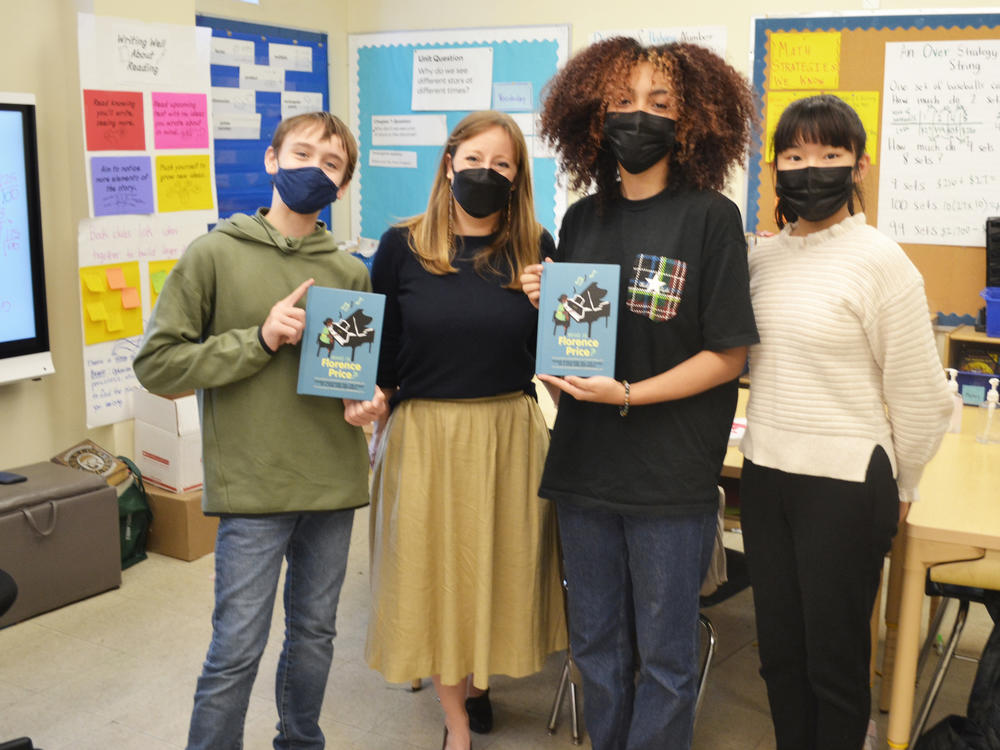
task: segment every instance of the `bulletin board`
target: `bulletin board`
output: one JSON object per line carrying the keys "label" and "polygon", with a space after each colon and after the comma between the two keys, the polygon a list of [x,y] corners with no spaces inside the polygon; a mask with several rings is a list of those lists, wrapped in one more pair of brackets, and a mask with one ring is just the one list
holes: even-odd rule
{"label": "bulletin board", "polygon": [[[235,213],[253,214],[258,207],[271,205],[272,181],[264,170],[264,154],[280,121],[295,114],[329,110],[329,73],[327,34],[276,27],[197,15],[196,25],[211,28],[211,75],[217,192],[219,203],[219,218],[226,218]],[[320,212],[320,218],[330,226],[331,212],[328,206]]]}
{"label": "bulletin board", "polygon": [[900,243],[923,275],[931,312],[972,316],[983,303],[978,293],[985,285],[985,219],[1000,214],[1000,12],[880,13],[854,15],[819,15],[753,19],[753,84],[762,126],[750,155],[746,214],[748,231],[775,230],[770,138],[781,111],[794,99],[818,93],[833,93],[853,104],[865,124],[872,164],[863,186],[866,220]]}
{"label": "bulletin board", "polygon": [[212,116],[209,74],[210,31],[188,25],[149,23],[129,19],[81,13],[77,17],[84,163],[88,193],[89,216],[78,223],[77,247],[86,423],[91,428],[132,418],[132,392],[140,388],[131,364],[165,279],[188,244],[217,219],[211,126]]}
{"label": "bulletin board", "polygon": [[506,111],[517,121],[526,138],[532,161],[533,190],[537,220],[554,235],[566,206],[565,191],[557,185],[555,157],[534,134],[542,88],[567,59],[569,28],[561,26],[376,33],[349,36],[349,92],[352,130],[359,136],[360,162],[351,187],[352,227],[363,255],[371,256],[382,233],[402,218],[424,212],[446,137],[460,120],[471,111],[490,109]]}

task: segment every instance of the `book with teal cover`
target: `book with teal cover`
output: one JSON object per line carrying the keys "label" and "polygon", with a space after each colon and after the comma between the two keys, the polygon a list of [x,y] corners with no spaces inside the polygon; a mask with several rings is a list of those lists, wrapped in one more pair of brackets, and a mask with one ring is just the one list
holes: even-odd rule
{"label": "book with teal cover", "polygon": [[620,269],[618,265],[579,263],[545,263],[540,289],[538,333],[536,355],[536,372],[553,375],[604,376],[614,377]]}
{"label": "book with teal cover", "polygon": [[376,382],[385,298],[381,294],[314,286],[308,289],[306,304],[306,322],[301,344],[299,373],[297,390],[298,394],[363,400],[370,400],[374,394]]}

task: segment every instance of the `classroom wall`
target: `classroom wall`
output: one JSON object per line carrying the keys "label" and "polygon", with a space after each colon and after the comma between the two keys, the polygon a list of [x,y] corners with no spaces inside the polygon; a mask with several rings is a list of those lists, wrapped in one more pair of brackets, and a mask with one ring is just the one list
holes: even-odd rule
{"label": "classroom wall", "polygon": [[[4,24],[18,33],[8,34],[0,48],[0,90],[35,93],[39,110],[40,174],[49,313],[55,374],[42,380],[0,385],[0,469],[48,459],[55,452],[87,437],[116,452],[132,454],[131,423],[87,431],[85,424],[79,295],[76,265],[76,227],[87,212],[77,54],[76,10],[156,22],[193,23],[196,13],[323,32],[329,36],[331,105],[334,112],[347,116],[347,34],[391,30],[571,23],[571,48],[584,47],[593,31],[616,28],[725,24],[728,33],[728,60],[741,71],[749,71],[749,19],[743,0],[704,0],[664,12],[662,4],[646,0],[623,0],[598,4],[567,0],[509,0],[499,3],[470,0],[260,0],[260,6],[234,0],[34,0],[29,3],[5,3]],[[834,8],[822,0],[761,0],[751,12],[762,15],[862,10],[861,1]],[[923,3],[888,0],[879,9],[992,7],[996,1],[938,0]],[[334,209],[334,233],[340,240],[349,237],[347,201]]]}

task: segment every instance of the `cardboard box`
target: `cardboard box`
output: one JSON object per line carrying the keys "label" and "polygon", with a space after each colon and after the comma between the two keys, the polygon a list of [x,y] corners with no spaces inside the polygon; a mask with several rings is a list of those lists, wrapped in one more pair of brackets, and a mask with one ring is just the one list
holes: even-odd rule
{"label": "cardboard box", "polygon": [[144,390],[138,390],[133,393],[133,402],[134,418],[168,432],[183,436],[197,433],[201,430],[197,399],[194,394],[167,397],[156,395]]}
{"label": "cardboard box", "polygon": [[134,424],[134,438],[135,444],[134,461],[140,470],[146,483],[173,492],[188,492],[201,489],[203,482],[201,434],[197,433],[181,436],[137,420]]}
{"label": "cardboard box", "polygon": [[134,460],[147,483],[174,492],[188,492],[200,489],[203,483],[201,432],[197,401],[194,395],[178,397],[161,397],[142,390],[133,393],[134,417]]}
{"label": "cardboard box", "polygon": [[213,552],[219,521],[218,517],[203,515],[200,490],[178,494],[147,486],[147,492],[153,517],[147,542],[147,550],[188,561],[194,560]]}

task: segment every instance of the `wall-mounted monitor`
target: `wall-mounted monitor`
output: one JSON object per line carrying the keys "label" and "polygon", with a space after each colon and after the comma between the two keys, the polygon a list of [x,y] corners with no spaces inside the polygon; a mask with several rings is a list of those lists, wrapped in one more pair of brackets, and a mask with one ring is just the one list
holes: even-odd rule
{"label": "wall-mounted monitor", "polygon": [[0,92],[0,384],[54,373],[50,350],[45,289],[38,170],[35,99],[29,94]]}

